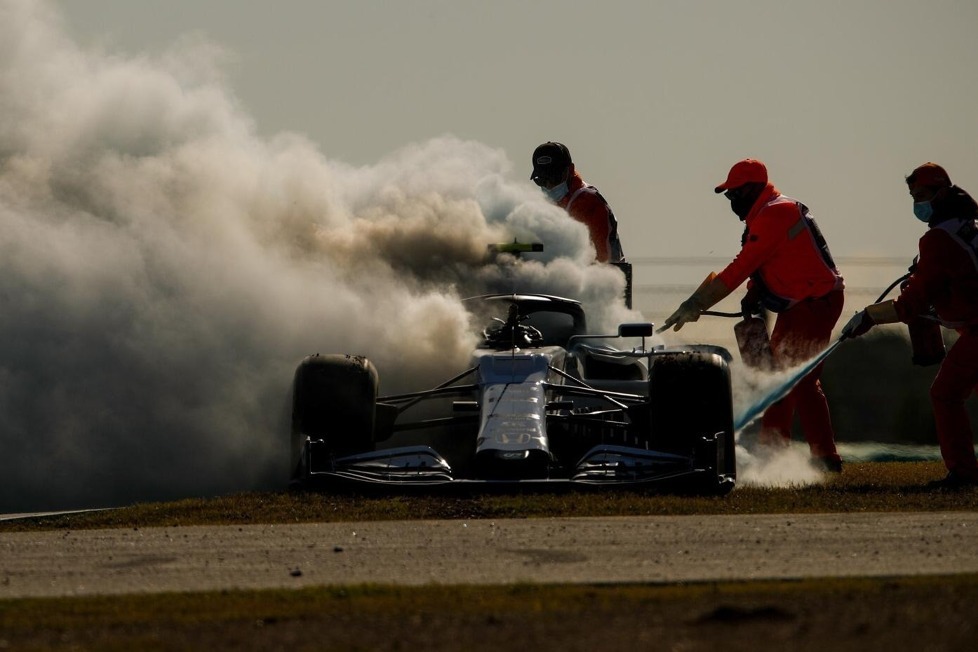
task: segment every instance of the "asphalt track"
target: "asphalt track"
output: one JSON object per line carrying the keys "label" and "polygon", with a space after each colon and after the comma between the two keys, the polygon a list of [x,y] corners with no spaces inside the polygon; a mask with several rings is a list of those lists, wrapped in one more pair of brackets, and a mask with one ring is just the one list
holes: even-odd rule
{"label": "asphalt track", "polygon": [[422,521],[121,529],[0,534],[0,598],[249,589],[381,583],[404,585],[546,583],[662,583],[844,576],[878,577],[978,572],[978,512],[724,516],[658,516],[640,517]]}

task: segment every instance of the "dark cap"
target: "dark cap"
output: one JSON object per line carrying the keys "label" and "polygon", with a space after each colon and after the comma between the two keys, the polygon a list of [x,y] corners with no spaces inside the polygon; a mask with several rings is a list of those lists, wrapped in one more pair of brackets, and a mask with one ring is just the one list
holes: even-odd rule
{"label": "dark cap", "polygon": [[949,187],[952,185],[949,179],[949,176],[942,166],[932,162],[927,162],[914,170],[906,179],[907,183],[911,188],[920,187],[934,187],[938,188]]}
{"label": "dark cap", "polygon": [[748,183],[762,183],[766,184],[768,181],[768,175],[766,167],[762,161],[748,158],[737,162],[731,168],[725,181],[721,184],[715,187],[715,193],[720,193],[726,190],[737,188]]}
{"label": "dark cap", "polygon": [[534,151],[532,156],[533,170],[530,178],[535,181],[539,179],[553,180],[563,176],[564,172],[572,163],[571,155],[567,147],[560,143],[551,141],[538,146]]}

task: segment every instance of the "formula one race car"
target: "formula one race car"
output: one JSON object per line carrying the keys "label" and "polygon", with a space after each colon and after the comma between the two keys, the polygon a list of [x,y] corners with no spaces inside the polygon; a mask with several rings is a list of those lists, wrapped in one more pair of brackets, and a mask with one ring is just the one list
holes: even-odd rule
{"label": "formula one race car", "polygon": [[[543,485],[651,487],[668,491],[725,494],[735,485],[736,466],[728,351],[711,345],[646,348],[645,339],[653,334],[653,324],[621,324],[616,335],[588,335],[584,311],[578,301],[547,295],[492,294],[465,300],[474,315],[496,315],[482,334],[482,344],[472,352],[470,368],[432,389],[391,396],[378,396],[379,375],[367,358],[338,354],[309,356],[300,363],[294,375],[292,414],[292,487],[306,488],[379,483],[400,488],[445,485]],[[628,351],[606,345],[608,340],[629,338],[642,344]]]}

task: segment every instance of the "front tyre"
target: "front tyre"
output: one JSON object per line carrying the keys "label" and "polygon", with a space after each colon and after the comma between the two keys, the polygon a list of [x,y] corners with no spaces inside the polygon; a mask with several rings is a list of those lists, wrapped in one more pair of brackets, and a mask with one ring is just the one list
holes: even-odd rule
{"label": "front tyre", "polygon": [[736,478],[736,459],[730,374],[727,364],[720,355],[711,352],[690,351],[652,355],[649,374],[650,408],[650,433],[656,449],[692,457],[695,468],[706,470],[707,483],[697,488],[708,493],[723,494],[732,489]]}
{"label": "front tyre", "polygon": [[336,354],[316,355],[305,358],[296,369],[293,386],[291,441],[293,480],[300,479],[303,474],[303,452],[306,440],[320,441],[328,454],[335,457],[374,450],[375,413],[379,378],[375,366],[365,357]]}

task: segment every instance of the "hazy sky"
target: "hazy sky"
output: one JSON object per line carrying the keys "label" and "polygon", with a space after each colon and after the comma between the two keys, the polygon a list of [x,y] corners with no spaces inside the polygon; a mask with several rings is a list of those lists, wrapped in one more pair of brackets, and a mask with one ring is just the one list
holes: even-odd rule
{"label": "hazy sky", "polygon": [[61,3],[69,32],[83,45],[127,53],[158,53],[191,35],[225,48],[227,80],[261,135],[298,131],[315,141],[327,159],[368,166],[401,147],[447,134],[504,150],[516,179],[529,175],[528,156],[536,144],[551,139],[566,142],[586,179],[599,187],[617,210],[628,256],[733,255],[739,243],[740,226],[713,189],[736,159],[749,156],[763,159],[780,190],[809,204],[838,258],[861,255],[913,257],[921,228],[912,215],[903,177],[920,162],[938,160],[960,186],[978,193],[978,38],[978,4],[972,0],[800,0],[534,1],[412,0],[403,2],[296,0],[244,3],[233,0],[90,0]]}

